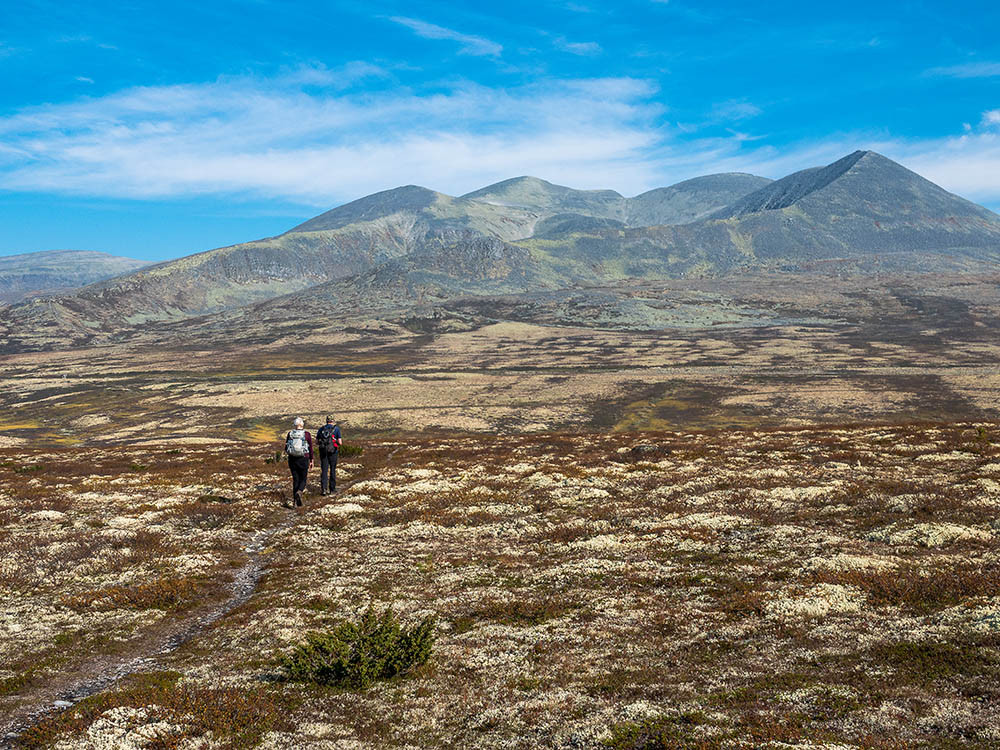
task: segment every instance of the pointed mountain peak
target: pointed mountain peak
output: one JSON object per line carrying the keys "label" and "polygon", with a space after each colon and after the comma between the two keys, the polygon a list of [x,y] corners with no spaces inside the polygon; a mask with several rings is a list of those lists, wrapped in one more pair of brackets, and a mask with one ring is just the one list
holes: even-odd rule
{"label": "pointed mountain peak", "polygon": [[782,178],[754,192],[711,216],[715,219],[734,218],[797,206],[818,216],[864,216],[884,220],[906,213],[942,220],[952,217],[980,217],[994,222],[995,217],[987,210],[949,192],[896,162],[874,151],[858,150],[826,166],[805,169]]}
{"label": "pointed mountain peak", "polygon": [[526,210],[539,214],[578,214],[582,216],[616,219],[623,219],[625,211],[625,198],[613,190],[579,190],[551,183],[536,177],[522,176],[502,181],[462,196],[461,200]]}
{"label": "pointed mountain peak", "polygon": [[764,211],[787,208],[808,196],[825,188],[851,172],[858,164],[883,170],[889,165],[903,172],[909,171],[875,152],[858,150],[824,167],[814,167],[799,171],[773,182],[750,194],[714,215],[714,218],[729,218]]}
{"label": "pointed mountain peak", "polygon": [[335,229],[357,222],[368,221],[404,211],[420,211],[429,207],[441,198],[448,197],[429,189],[414,185],[406,185],[370,195],[335,208],[294,227],[290,232],[314,231]]}

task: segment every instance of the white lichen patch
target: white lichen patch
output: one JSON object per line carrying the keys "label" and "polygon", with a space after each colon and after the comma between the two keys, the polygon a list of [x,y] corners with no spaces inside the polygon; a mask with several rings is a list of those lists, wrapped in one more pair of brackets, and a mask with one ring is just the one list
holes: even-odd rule
{"label": "white lichen patch", "polygon": [[[186,449],[183,456],[127,446],[43,458],[52,476],[0,475],[0,680],[28,679],[28,692],[97,659],[112,667],[172,627],[186,627],[224,601],[250,559],[264,568],[249,599],[174,651],[155,655],[155,668],[182,673],[177,689],[200,691],[215,709],[248,697],[289,720],[263,736],[262,747],[371,747],[595,748],[638,727],[661,728],[680,747],[858,747],[878,736],[892,736],[905,746],[935,747],[947,738],[989,747],[994,716],[985,703],[977,716],[958,698],[969,685],[988,685],[1000,610],[995,593],[997,469],[990,444],[958,451],[976,433],[968,427],[936,426],[632,434],[523,436],[501,452],[490,438],[424,435],[404,443],[371,440],[339,477],[340,495],[320,498],[314,468],[301,510],[288,508],[288,468],[273,463],[273,448]],[[390,605],[405,624],[433,615],[438,623],[430,663],[410,675],[359,692],[277,681],[280,659],[306,636]],[[157,725],[151,699],[136,698],[126,711],[91,716],[56,739],[68,747],[92,747]],[[223,746],[230,740],[178,719],[180,748]],[[962,672],[919,673],[939,656],[960,655]],[[944,461],[914,461],[918,452],[960,453]],[[0,714],[15,703],[0,693]],[[873,679],[851,680],[860,668]]]}
{"label": "white lichen patch", "polygon": [[348,515],[364,512],[364,507],[357,503],[350,502],[346,503],[341,503],[329,504],[320,509],[319,513],[323,515],[331,515],[335,516]]}
{"label": "white lichen patch", "polygon": [[805,561],[802,567],[804,571],[826,570],[834,571],[869,570],[874,571],[889,570],[894,568],[898,565],[898,561],[874,555],[865,555],[839,553],[828,556],[821,556],[813,557]]}
{"label": "white lichen patch", "polygon": [[854,613],[860,611],[865,603],[866,596],[854,587],[832,584],[819,584],[800,593],[781,596],[765,603],[765,610],[768,616],[777,619],[798,619],[821,618],[831,614]]}
{"label": "white lichen patch", "polygon": [[958,542],[990,542],[994,536],[987,530],[950,523],[921,523],[903,528],[892,526],[871,533],[868,538],[874,541],[879,541],[892,545],[912,545],[931,548],[943,547]]}

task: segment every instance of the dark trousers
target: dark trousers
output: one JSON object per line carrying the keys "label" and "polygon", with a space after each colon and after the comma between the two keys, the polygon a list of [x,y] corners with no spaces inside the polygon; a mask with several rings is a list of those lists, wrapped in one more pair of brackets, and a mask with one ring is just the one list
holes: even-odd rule
{"label": "dark trousers", "polygon": [[293,456],[288,456],[288,463],[292,478],[292,482],[293,498],[296,505],[301,505],[301,492],[305,489],[309,465],[309,458],[306,456],[299,457]]}
{"label": "dark trousers", "polygon": [[338,452],[334,451],[329,453],[320,450],[321,472],[321,492],[335,491],[336,487],[336,471]]}

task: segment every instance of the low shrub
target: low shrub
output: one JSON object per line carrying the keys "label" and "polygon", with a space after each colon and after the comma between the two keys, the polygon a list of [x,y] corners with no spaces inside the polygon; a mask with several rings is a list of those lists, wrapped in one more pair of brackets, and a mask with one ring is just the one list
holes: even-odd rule
{"label": "low shrub", "polygon": [[897,606],[907,613],[930,614],[957,605],[970,598],[992,596],[1000,587],[1000,566],[993,564],[979,566],[967,564],[949,568],[925,571],[911,565],[888,570],[851,569],[836,571],[821,571],[813,576],[816,582],[855,586],[866,593],[871,603],[877,606]]}
{"label": "low shrub", "polygon": [[188,579],[163,579],[130,587],[118,586],[88,591],[72,596],[63,597],[60,602],[65,606],[78,612],[90,609],[101,611],[120,609],[131,609],[135,610],[158,609],[166,610],[173,609],[192,599],[197,591],[195,583]]}
{"label": "low shrub", "polygon": [[611,737],[604,742],[605,747],[621,750],[653,750],[681,748],[694,748],[707,747],[708,743],[698,742],[696,738],[695,727],[706,722],[706,718],[699,713],[687,713],[676,716],[653,717],[640,722],[625,722],[611,726]]}
{"label": "low shrub", "polygon": [[873,663],[889,665],[899,674],[905,675],[920,683],[930,683],[936,680],[948,680],[958,677],[968,678],[978,676],[996,678],[1000,673],[1000,659],[992,647],[997,643],[987,640],[979,644],[974,640],[950,642],[924,641],[905,641],[877,644],[868,650]]}
{"label": "low shrub", "polygon": [[364,450],[363,446],[355,444],[342,444],[338,450],[339,458],[345,458],[359,456],[363,455]]}
{"label": "low shrub", "polygon": [[214,746],[237,749],[257,747],[269,731],[289,730],[293,727],[288,718],[289,708],[280,697],[263,690],[237,687],[206,687],[178,684],[181,675],[176,672],[153,672],[132,675],[115,688],[87,698],[65,711],[47,717],[19,737],[19,746],[26,748],[50,748],[63,737],[76,738],[86,735],[86,729],[110,709],[121,707],[146,709],[148,722],[162,722],[169,725],[163,732],[147,738],[146,748],[173,748],[190,745],[203,748],[210,739]]}
{"label": "low shrub", "polygon": [[411,628],[402,627],[389,608],[378,616],[370,607],[356,623],[344,621],[332,631],[307,633],[305,642],[298,645],[289,656],[283,658],[279,663],[287,680],[299,682],[309,682],[327,686],[364,690],[378,680],[385,680],[405,674],[428,661],[435,637],[436,618],[428,616]]}
{"label": "low shrub", "polygon": [[236,502],[236,498],[232,498],[214,494],[204,494],[198,497],[198,501],[204,503],[215,503],[230,504]]}

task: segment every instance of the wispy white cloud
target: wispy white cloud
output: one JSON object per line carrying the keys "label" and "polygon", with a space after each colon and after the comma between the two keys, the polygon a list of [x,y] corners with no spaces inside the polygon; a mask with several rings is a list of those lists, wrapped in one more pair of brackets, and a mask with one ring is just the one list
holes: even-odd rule
{"label": "wispy white cloud", "polygon": [[564,37],[555,37],[554,43],[557,49],[573,54],[583,56],[593,56],[601,54],[603,52],[601,45],[595,42],[570,42]]}
{"label": "wispy white cloud", "polygon": [[925,74],[929,76],[957,78],[962,79],[992,77],[1000,76],[1000,62],[979,61],[949,66],[937,67],[927,70]]}
{"label": "wispy white cloud", "polygon": [[462,192],[513,174],[533,173],[579,185],[596,187],[609,181],[640,188],[655,180],[654,166],[642,157],[659,139],[653,122],[660,110],[648,100],[655,90],[648,82],[626,79],[557,81],[514,89],[492,89],[464,82],[443,93],[419,95],[403,90],[358,94],[334,90],[309,93],[288,83],[244,78],[189,85],[133,88],[107,96],[31,108],[0,120],[0,188],[117,197],[155,198],[207,194],[250,194],[323,206],[412,181],[443,190]]}
{"label": "wispy white cloud", "polygon": [[85,44],[92,45],[100,49],[109,50],[115,50],[119,49],[116,45],[96,40],[90,34],[77,34],[73,35],[63,35],[56,38],[55,42],[59,44]]}
{"label": "wispy white cloud", "polygon": [[75,76],[75,80],[82,83],[93,84],[95,79],[86,76]]}
{"label": "wispy white cloud", "polygon": [[492,88],[465,82],[424,94],[401,88],[355,90],[342,84],[352,71],[359,76],[383,74],[363,66],[331,70],[319,67],[291,70],[274,79],[230,78],[202,84],[131,88],[110,95],[24,109],[0,120],[0,190],[24,190],[103,197],[152,199],[209,195],[260,197],[324,208],[383,189],[413,182],[456,195],[516,174],[531,174],[580,188],[612,188],[628,195],[714,171],[747,171],[775,178],[809,166],[824,165],[858,148],[873,148],[962,196],[1000,206],[1000,109],[983,112],[981,123],[956,136],[925,139],[893,139],[873,133],[852,133],[779,148],[739,131],[713,138],[662,123],[666,111],[653,82],[630,78],[553,80],[512,88]]}
{"label": "wispy white cloud", "polygon": [[459,51],[462,54],[497,57],[501,54],[503,47],[499,44],[483,37],[468,34],[413,18],[398,16],[393,16],[390,20],[411,29],[420,37],[437,40],[448,40],[457,42],[461,45]]}
{"label": "wispy white cloud", "polygon": [[331,69],[321,63],[299,66],[285,70],[276,78],[275,83],[286,86],[319,87],[326,87],[338,89],[346,89],[360,82],[372,79],[389,78],[391,73],[383,67],[364,61],[351,61],[340,67]]}
{"label": "wispy white cloud", "polygon": [[743,120],[755,117],[762,113],[762,108],[745,99],[734,99],[715,104],[712,108],[712,119],[715,121],[736,121]]}

